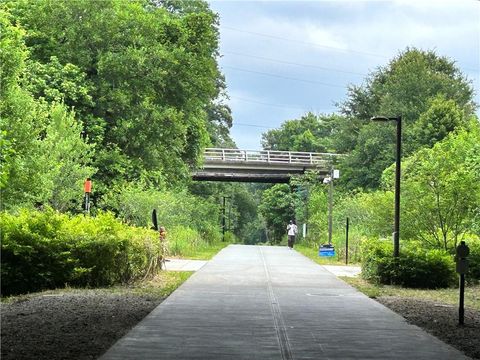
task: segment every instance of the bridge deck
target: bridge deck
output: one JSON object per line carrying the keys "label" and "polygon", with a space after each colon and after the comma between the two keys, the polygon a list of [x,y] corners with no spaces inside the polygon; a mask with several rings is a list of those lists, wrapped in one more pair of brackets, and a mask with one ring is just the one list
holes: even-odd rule
{"label": "bridge deck", "polygon": [[321,176],[330,173],[333,162],[341,155],[336,154],[262,150],[220,149],[222,148],[206,148],[204,154],[204,161],[203,168],[196,171],[193,175],[194,180],[231,181],[276,182],[288,182],[291,176],[297,174],[301,174],[308,170],[315,170],[319,172]]}

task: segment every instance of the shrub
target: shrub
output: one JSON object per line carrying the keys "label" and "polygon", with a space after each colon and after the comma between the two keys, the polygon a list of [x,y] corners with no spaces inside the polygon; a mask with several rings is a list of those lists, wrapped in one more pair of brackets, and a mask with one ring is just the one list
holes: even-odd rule
{"label": "shrub", "polygon": [[443,250],[436,249],[430,250],[422,248],[419,243],[413,241],[402,243],[399,258],[393,258],[393,245],[391,241],[379,240],[368,240],[363,243],[362,260],[362,277],[377,283],[385,284],[398,285],[415,288],[442,288],[447,287],[455,283],[456,279],[454,268],[454,264],[452,256]]}
{"label": "shrub", "polygon": [[218,240],[220,235],[220,210],[219,206],[199,197],[192,195],[185,191],[177,192],[144,188],[137,185],[127,184],[122,187],[119,187],[112,191],[104,197],[102,205],[110,209],[116,213],[118,217],[130,224],[148,227],[152,226],[151,217],[152,210],[156,208],[159,225],[167,227],[167,231],[171,231],[175,226],[187,226],[198,232],[204,240],[210,243]]}
{"label": "shrub", "polygon": [[468,258],[469,266],[466,276],[467,281],[473,283],[480,281],[480,238],[473,236],[465,240],[470,249],[470,253]]}
{"label": "shrub", "polygon": [[101,213],[95,218],[80,216],[70,217],[49,209],[43,212],[23,210],[16,216],[5,213],[0,213],[0,226],[2,233],[2,245],[1,289],[3,295],[17,294],[61,287],[67,284],[78,286],[106,286],[144,276],[150,271],[154,271],[161,251],[156,232],[146,229],[131,227],[121,223],[110,213]]}

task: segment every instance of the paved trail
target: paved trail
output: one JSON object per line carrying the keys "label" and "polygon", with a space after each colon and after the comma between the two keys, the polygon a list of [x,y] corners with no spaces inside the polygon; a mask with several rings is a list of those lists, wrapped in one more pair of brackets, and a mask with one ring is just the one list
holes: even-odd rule
{"label": "paved trail", "polygon": [[461,353],[433,337],[417,327],[407,324],[403,318],[339,280],[333,274],[296,252],[283,247],[271,247],[230,245],[196,273],[127,335],[118,342],[103,356],[102,360],[121,359],[271,359],[277,360],[302,359],[453,359],[457,360],[466,359]]}

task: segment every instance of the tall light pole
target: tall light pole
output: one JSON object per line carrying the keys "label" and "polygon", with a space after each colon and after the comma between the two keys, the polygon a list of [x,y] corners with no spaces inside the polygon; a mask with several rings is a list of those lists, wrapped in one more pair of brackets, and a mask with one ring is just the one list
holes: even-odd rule
{"label": "tall light pole", "polygon": [[332,242],[333,222],[332,218],[333,210],[333,180],[337,178],[339,178],[339,170],[335,170],[332,168],[329,176],[325,177],[323,181],[324,184],[329,184],[329,191],[328,212],[328,243],[330,246]]}
{"label": "tall light pole", "polygon": [[398,257],[399,255],[400,224],[400,188],[401,166],[401,143],[402,121],[401,116],[393,117],[375,116],[370,119],[373,121],[383,122],[390,121],[396,121],[396,157],[395,180],[395,203],[394,226],[393,240],[394,244],[394,257]]}

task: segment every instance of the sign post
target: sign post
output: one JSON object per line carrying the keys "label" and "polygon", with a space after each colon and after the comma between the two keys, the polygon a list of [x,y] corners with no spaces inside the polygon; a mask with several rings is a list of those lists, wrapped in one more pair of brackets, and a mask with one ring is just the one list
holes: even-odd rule
{"label": "sign post", "polygon": [[90,214],[90,198],[92,186],[92,182],[90,178],[87,178],[84,183],[84,190],[85,206],[84,211],[85,209],[85,214],[88,215]]}
{"label": "sign post", "polygon": [[464,301],[465,279],[465,274],[468,270],[468,260],[467,258],[470,252],[469,248],[465,243],[465,241],[461,241],[460,245],[456,249],[456,254],[455,258],[456,264],[456,270],[458,274],[459,272],[460,277],[460,281],[459,288],[460,286],[459,303],[459,325],[464,325]]}

